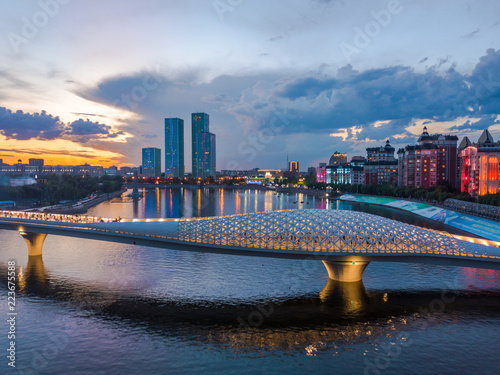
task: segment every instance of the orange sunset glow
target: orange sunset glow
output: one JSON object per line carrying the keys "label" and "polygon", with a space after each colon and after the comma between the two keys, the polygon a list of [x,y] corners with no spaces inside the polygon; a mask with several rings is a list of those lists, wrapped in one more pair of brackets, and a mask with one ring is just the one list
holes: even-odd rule
{"label": "orange sunset glow", "polygon": [[0,158],[4,163],[11,164],[16,164],[20,158],[23,163],[27,163],[29,158],[35,158],[44,159],[46,165],[67,165],[98,164],[107,167],[114,165],[118,167],[128,165],[120,162],[123,157],[121,154],[109,151],[105,151],[90,147],[81,145],[70,141],[59,139],[49,141],[35,140],[8,140],[1,136],[0,141]]}

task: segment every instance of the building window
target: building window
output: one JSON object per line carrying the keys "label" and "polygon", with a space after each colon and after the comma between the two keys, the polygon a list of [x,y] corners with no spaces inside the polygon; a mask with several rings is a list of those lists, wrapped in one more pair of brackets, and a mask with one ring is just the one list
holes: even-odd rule
{"label": "building window", "polygon": [[498,159],[495,157],[490,157],[488,163],[488,180],[491,181],[497,181],[498,179]]}

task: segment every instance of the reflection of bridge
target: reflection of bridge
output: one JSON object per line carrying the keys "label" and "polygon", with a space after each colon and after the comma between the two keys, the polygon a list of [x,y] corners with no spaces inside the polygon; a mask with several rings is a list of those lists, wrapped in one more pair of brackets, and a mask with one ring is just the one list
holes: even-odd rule
{"label": "reflection of bridge", "polygon": [[47,234],[52,234],[182,250],[295,259],[314,259],[323,261],[331,279],[342,281],[361,281],[363,272],[370,261],[409,262],[429,263],[479,268],[500,269],[500,243],[448,234],[421,228],[362,212],[312,209],[277,211],[208,218],[125,220],[118,222],[88,223],[58,222],[7,217],[0,217],[0,229],[18,230],[27,242],[30,256],[42,255],[43,242]]}
{"label": "reflection of bridge", "polygon": [[[379,337],[383,338],[409,329],[408,324],[420,327],[440,324],[451,317],[474,315],[494,319],[499,315],[492,307],[497,305],[499,294],[498,290],[492,291],[478,290],[461,293],[457,290],[414,291],[365,289],[362,282],[342,283],[330,279],[318,294],[310,293],[278,297],[274,295],[268,299],[234,300],[197,301],[141,293],[141,288],[136,287],[137,280],[133,277],[123,283],[90,281],[76,280],[57,274],[54,270],[46,269],[41,256],[29,257],[27,263],[18,274],[18,290],[21,295],[76,307],[78,311],[91,311],[93,317],[99,318],[102,313],[105,320],[120,318],[131,328],[146,327],[163,336],[173,334],[203,343],[208,341],[211,347],[219,345],[247,352],[304,349],[308,347],[329,350],[336,347]],[[435,306],[435,301],[445,301],[452,302],[446,304],[446,314],[433,314],[430,321],[422,311],[424,306]],[[66,314],[58,323],[65,326],[69,335],[78,334],[79,330],[72,331],[77,323],[69,318],[72,314]],[[0,273],[0,283],[7,283],[7,273]],[[6,269],[7,265],[0,262],[0,268]]]}

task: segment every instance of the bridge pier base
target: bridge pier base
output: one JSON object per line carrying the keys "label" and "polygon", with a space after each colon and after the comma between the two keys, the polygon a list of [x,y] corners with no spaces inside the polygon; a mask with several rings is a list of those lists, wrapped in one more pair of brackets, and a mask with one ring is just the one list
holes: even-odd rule
{"label": "bridge pier base", "polygon": [[48,234],[42,233],[37,233],[25,232],[21,231],[20,234],[25,239],[28,249],[28,257],[35,256],[42,256],[42,250],[44,241]]}
{"label": "bridge pier base", "polygon": [[337,281],[344,282],[356,282],[361,281],[365,269],[370,262],[361,260],[362,261],[328,261],[322,260],[328,272],[329,278]]}

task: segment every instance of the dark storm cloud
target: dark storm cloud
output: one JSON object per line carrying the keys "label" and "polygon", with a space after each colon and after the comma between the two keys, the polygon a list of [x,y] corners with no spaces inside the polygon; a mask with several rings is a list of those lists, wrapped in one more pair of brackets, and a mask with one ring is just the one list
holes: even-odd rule
{"label": "dark storm cloud", "polygon": [[414,142],[415,136],[411,134],[407,134],[403,136],[400,135],[405,132],[405,128],[411,123],[412,118],[401,118],[403,119],[392,120],[385,123],[376,127],[374,126],[364,126],[360,132],[355,137],[360,140],[369,139],[371,140],[388,139],[392,142],[395,143],[394,135],[398,135],[397,143]]}
{"label": "dark storm cloud", "polygon": [[0,107],[0,134],[2,134],[9,139],[26,140],[35,138],[38,139],[49,140],[59,137],[62,133],[64,125],[60,120],[59,117],[55,117],[45,112],[29,114],[19,110],[14,112],[4,107]]}
{"label": "dark storm cloud", "polygon": [[166,84],[166,80],[153,71],[148,72],[144,71],[127,76],[123,75],[109,78],[104,80],[94,88],[86,88],[78,90],[74,93],[89,100],[106,103],[118,107],[133,111],[143,103],[149,101],[154,97],[153,93]]}
{"label": "dark storm cloud", "polygon": [[297,80],[291,84],[287,85],[283,85],[280,89],[276,90],[276,93],[288,99],[297,99],[303,97],[308,97],[310,96],[326,90],[333,89],[337,86],[337,81],[332,79],[321,80],[316,78],[308,77],[306,78],[297,79]]}
{"label": "dark storm cloud", "polygon": [[[399,66],[382,69],[371,70],[355,74],[349,77],[341,79],[316,79],[310,78],[293,80],[275,91],[291,109],[300,98],[317,110],[312,117],[319,117],[320,121],[315,121],[315,130],[344,128],[359,125],[366,125],[381,120],[399,120],[415,118],[432,118],[443,115],[448,108],[450,102],[458,101],[462,94],[468,91],[466,83],[461,75],[453,70],[441,74],[431,69],[424,73],[416,73],[412,68]],[[293,130],[293,125],[288,130]]]}
{"label": "dark storm cloud", "polygon": [[76,142],[84,143],[93,139],[114,138],[124,133],[113,131],[111,126],[80,119],[68,124],[63,123],[59,117],[48,114],[44,111],[40,113],[26,113],[22,111],[18,111],[14,112],[4,107],[0,107],[0,133],[9,139],[24,140],[34,139],[45,140],[50,140],[58,138],[70,139]]}
{"label": "dark storm cloud", "polygon": [[[124,95],[131,99],[133,91],[145,93],[148,97],[129,109],[158,124],[171,110],[173,116],[200,110],[216,115],[218,119],[215,130],[220,133],[237,127],[239,133],[252,134],[278,126],[280,135],[303,133],[329,134],[356,126],[360,132],[348,132],[348,139],[387,139],[394,135],[414,137],[404,131],[416,119],[438,122],[443,121],[452,122],[460,118],[466,117],[483,120],[479,124],[472,121],[466,128],[488,127],[494,123],[494,115],[500,114],[500,52],[490,49],[478,62],[471,74],[463,74],[457,71],[452,63],[450,68],[443,70],[443,64],[450,64],[449,58],[440,59],[437,64],[421,72],[407,66],[391,66],[384,68],[359,71],[348,65],[338,69],[337,74],[327,74],[325,69],[297,77],[276,72],[257,75],[233,76],[220,76],[207,83],[198,83],[199,71],[186,72],[178,79],[167,78],[167,74],[140,73],[108,78],[95,87],[82,90],[79,94],[100,103],[113,103]],[[145,89],[144,81],[157,88],[149,90]]]}
{"label": "dark storm cloud", "polygon": [[79,119],[67,125],[65,133],[66,138],[70,138],[72,140],[80,143],[84,143],[88,142],[92,140],[96,140],[108,138],[115,138],[125,133],[121,132],[123,131],[117,132],[113,131],[111,126],[92,121]]}
{"label": "dark storm cloud", "polygon": [[[253,126],[258,128],[262,126],[262,119],[272,116],[271,110],[286,108],[293,117],[288,122],[282,133],[297,133],[306,130],[310,132],[325,132],[357,126],[363,127],[358,139],[371,138],[379,139],[403,132],[413,119],[429,119],[433,121],[453,121],[462,117],[486,118],[478,126],[488,127],[487,119],[491,119],[490,126],[494,123],[492,115],[500,115],[500,52],[490,49],[480,60],[470,75],[461,74],[452,67],[443,72],[434,67],[421,72],[406,66],[396,66],[359,72],[348,66],[341,69],[336,77],[328,76],[307,76],[276,82],[271,90],[263,91],[255,87],[244,92],[238,100],[228,106],[228,111],[241,118],[253,118]],[[383,126],[373,129],[373,124],[378,121],[390,121]],[[439,62],[441,66],[447,58]]]}
{"label": "dark storm cloud", "polygon": [[472,109],[476,110],[481,114],[500,114],[500,50],[489,49],[486,55],[481,57],[479,62],[475,67],[472,73],[470,80],[472,84],[471,91],[465,104],[468,104]]}
{"label": "dark storm cloud", "polygon": [[110,135],[111,127],[106,125],[95,122],[92,122],[88,120],[84,120],[80,119],[71,123],[68,125],[67,134],[74,135]]}
{"label": "dark storm cloud", "polygon": [[486,129],[495,124],[499,124],[500,122],[497,118],[497,115],[486,115],[476,121],[467,120],[463,125],[457,125],[453,126],[450,130],[455,131],[455,130],[463,132],[463,131],[480,130]]}

